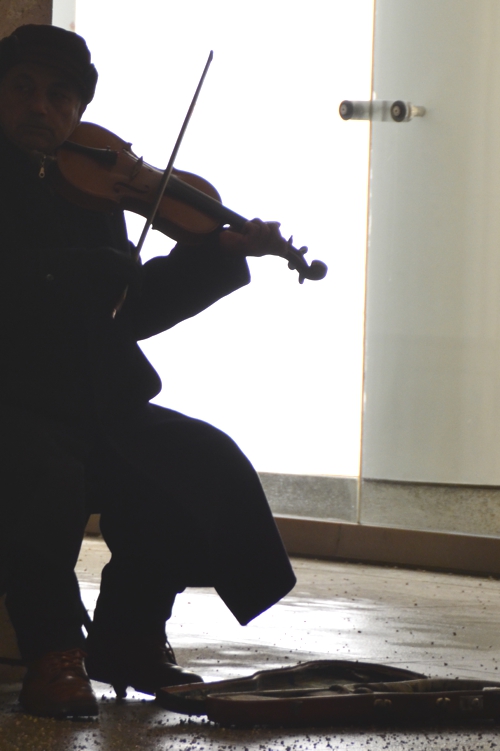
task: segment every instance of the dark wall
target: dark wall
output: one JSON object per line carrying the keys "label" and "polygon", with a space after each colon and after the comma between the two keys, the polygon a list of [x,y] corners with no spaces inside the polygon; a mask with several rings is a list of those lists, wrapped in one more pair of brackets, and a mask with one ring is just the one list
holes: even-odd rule
{"label": "dark wall", "polygon": [[50,24],[52,16],[52,0],[0,0],[0,38],[9,34],[16,28],[21,25],[31,23],[37,23]]}

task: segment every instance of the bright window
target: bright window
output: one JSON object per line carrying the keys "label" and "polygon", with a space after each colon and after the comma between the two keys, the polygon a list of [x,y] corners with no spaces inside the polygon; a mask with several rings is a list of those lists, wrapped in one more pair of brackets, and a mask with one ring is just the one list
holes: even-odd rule
{"label": "bright window", "polygon": [[[307,3],[273,0],[234,3],[230,0],[167,2],[162,0],[77,0],[75,30],[86,38],[100,75],[97,96],[83,118],[101,124],[132,144],[134,151],[156,166],[165,166],[209,51],[214,49],[214,60],[175,166],[201,174],[215,185],[227,206],[246,216],[281,221],[284,235],[294,234],[295,246],[309,245],[309,260],[317,258],[329,264],[326,280],[300,284],[281,258],[251,259],[253,283],[195,318],[144,344],[144,350],[162,376],[163,390],[157,402],[206,420],[228,432],[241,446],[259,471],[307,474],[358,475],[360,445],[365,246],[369,127],[365,122],[343,122],[337,114],[340,100],[370,98],[373,0],[311,0]],[[173,242],[156,232],[150,232],[142,258],[167,253]],[[137,239],[144,221],[129,217],[130,238]]]}

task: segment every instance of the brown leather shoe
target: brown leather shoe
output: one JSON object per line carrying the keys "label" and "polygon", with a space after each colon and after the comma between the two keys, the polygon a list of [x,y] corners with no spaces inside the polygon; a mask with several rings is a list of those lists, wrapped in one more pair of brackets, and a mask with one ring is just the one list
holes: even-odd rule
{"label": "brown leather shoe", "polygon": [[89,652],[86,663],[88,673],[91,679],[112,685],[118,698],[125,698],[128,686],[142,693],[153,695],[162,687],[192,683],[203,682],[203,678],[195,673],[178,665],[173,650],[168,642],[160,642],[152,640],[139,640],[106,644],[91,638],[88,643]]}
{"label": "brown leather shoe", "polygon": [[52,717],[85,716],[98,716],[98,705],[84,666],[85,653],[77,648],[72,650],[57,652],[51,652],[29,663],[19,700],[24,709],[31,714]]}

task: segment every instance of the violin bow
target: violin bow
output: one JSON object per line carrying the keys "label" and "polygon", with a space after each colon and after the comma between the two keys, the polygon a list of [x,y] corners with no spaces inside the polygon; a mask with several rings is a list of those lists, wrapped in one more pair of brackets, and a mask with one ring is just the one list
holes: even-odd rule
{"label": "violin bow", "polygon": [[136,256],[138,259],[148,232],[153,223],[173,169],[174,163],[188,125],[208,70],[213,58],[213,51],[210,51],[207,61],[190,105],[179,133],[169,160],[164,172],[158,188],[158,194],[147,219],[136,247]]}
{"label": "violin bow", "polygon": [[[210,51],[207,61],[190,105],[179,133],[169,160],[161,179],[158,189],[156,199],[147,218],[136,248],[135,258],[138,259],[148,232],[154,221],[160,204],[173,169],[174,163],[195,106],[209,67],[213,59],[213,51]],[[113,320],[121,308],[126,298],[128,289],[126,288],[112,313]]]}

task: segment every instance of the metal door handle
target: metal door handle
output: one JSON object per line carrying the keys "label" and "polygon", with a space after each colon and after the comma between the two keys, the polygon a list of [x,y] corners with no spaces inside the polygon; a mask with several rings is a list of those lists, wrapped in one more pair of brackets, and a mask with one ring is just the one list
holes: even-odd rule
{"label": "metal door handle", "polygon": [[423,117],[426,111],[424,106],[415,106],[410,102],[399,100],[394,101],[384,100],[356,101],[350,100],[343,100],[339,107],[339,113],[341,118],[345,120],[361,120],[384,121],[407,122],[415,117]]}
{"label": "metal door handle", "polygon": [[426,111],[425,107],[414,105],[411,103],[400,100],[396,100],[392,105],[390,109],[391,118],[396,122],[406,122],[416,117],[423,117]]}

